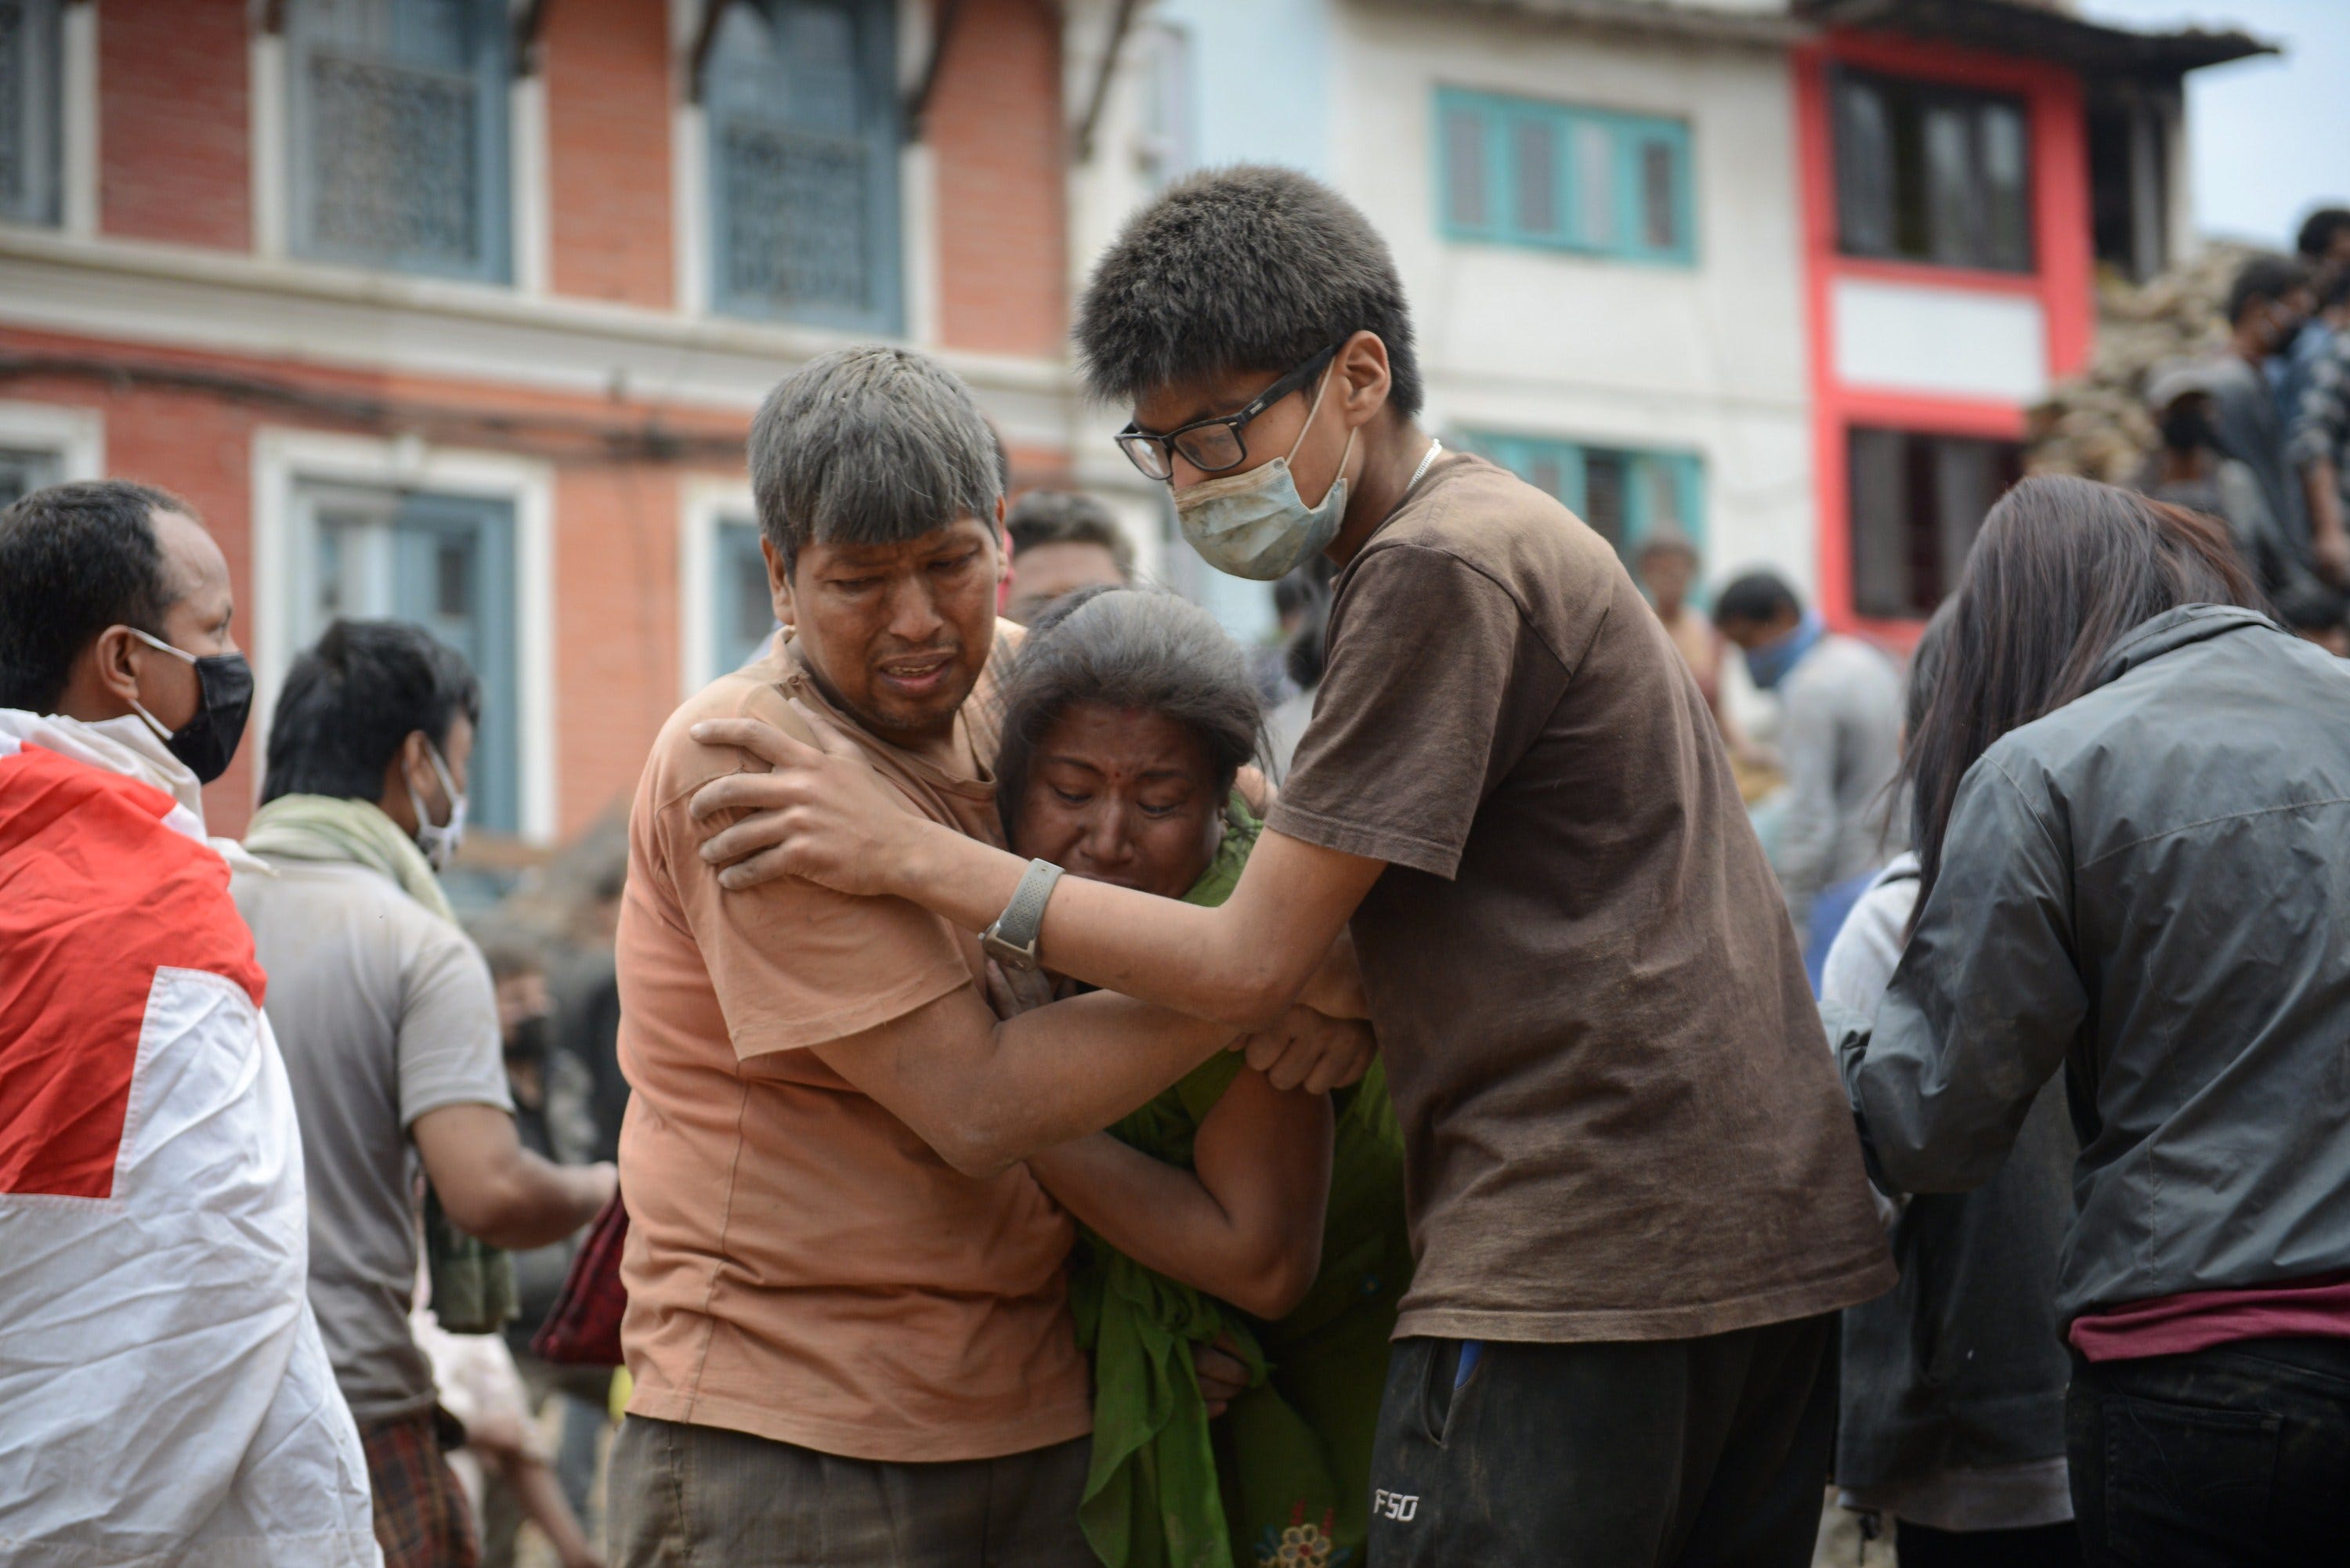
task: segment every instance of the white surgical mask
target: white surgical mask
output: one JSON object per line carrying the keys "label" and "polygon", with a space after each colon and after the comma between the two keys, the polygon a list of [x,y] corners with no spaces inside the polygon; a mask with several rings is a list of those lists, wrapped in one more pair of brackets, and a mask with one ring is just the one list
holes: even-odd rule
{"label": "white surgical mask", "polygon": [[1343,522],[1347,493],[1345,468],[1356,433],[1350,430],[1338,465],[1339,471],[1319,505],[1307,507],[1297,491],[1290,464],[1311,426],[1329,381],[1326,371],[1291,452],[1253,470],[1206,481],[1173,496],[1180,529],[1198,554],[1211,566],[1230,575],[1260,581],[1275,581],[1326,549]]}
{"label": "white surgical mask", "polygon": [[437,748],[428,743],[428,758],[450,804],[450,816],[446,824],[434,825],[412,782],[404,780],[418,823],[416,841],[435,873],[442,872],[458,853],[463,837],[468,805],[467,797],[457,790]]}

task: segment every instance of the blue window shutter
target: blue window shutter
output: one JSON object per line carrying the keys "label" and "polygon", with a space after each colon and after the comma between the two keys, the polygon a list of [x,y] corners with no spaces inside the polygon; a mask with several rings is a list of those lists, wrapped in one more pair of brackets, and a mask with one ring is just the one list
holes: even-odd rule
{"label": "blue window shutter", "polygon": [[321,260],[490,282],[510,279],[510,40],[504,0],[287,0],[289,242],[296,254]]}
{"label": "blue window shutter", "polygon": [[847,330],[897,333],[902,323],[898,166],[902,131],[895,74],[893,9],[888,0],[738,0],[726,8],[705,69],[712,303],[725,313],[790,319]]}
{"label": "blue window shutter", "polygon": [[59,85],[62,74],[59,0],[0,0],[0,221],[47,225],[58,223],[61,214],[61,119]]}

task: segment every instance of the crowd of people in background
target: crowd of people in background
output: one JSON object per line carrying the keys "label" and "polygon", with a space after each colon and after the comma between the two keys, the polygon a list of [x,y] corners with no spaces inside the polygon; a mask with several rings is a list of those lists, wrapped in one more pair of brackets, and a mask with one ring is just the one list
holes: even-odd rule
{"label": "crowd of people in background", "polygon": [[1109,1567],[1809,1562],[1823,1503],[1893,1532],[1904,1564],[2319,1562],[2350,1530],[2350,210],[2328,208],[2234,279],[2225,353],[2158,366],[2142,389],[2159,438],[2136,490],[2035,475],[1991,508],[1959,584],[1906,657],[1837,630],[1781,575],[1743,571],[1710,595],[1697,546],[1668,525],[1616,550],[1546,493],[1423,431],[1410,313],[1384,243],[1355,208],[1302,174],[1244,167],[1177,182],[1119,234],[1078,307],[1077,350],[1092,389],[1134,414],[1118,441],[1208,563],[1270,585],[1279,637],[1256,649],[1145,582],[1110,508],[1075,490],[1006,494],[1003,446],[950,370],[904,348],[847,348],[787,376],[758,411],[747,454],[778,627],[754,659],[689,699],[656,739],[618,850],[554,940],[497,913],[463,925],[440,879],[463,840],[482,685],[460,654],[404,622],[337,620],[286,675],[244,840],[207,838],[201,794],[238,752],[253,697],[223,556],[186,503],[123,481],[36,491],[0,520],[0,1560],[503,1567],[528,1521],[562,1563]]}

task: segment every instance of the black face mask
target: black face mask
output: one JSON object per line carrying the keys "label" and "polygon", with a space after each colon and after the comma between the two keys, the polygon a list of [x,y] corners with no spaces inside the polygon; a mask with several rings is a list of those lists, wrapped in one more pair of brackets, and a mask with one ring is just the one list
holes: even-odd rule
{"label": "black face mask", "polygon": [[518,1021],[503,1047],[504,1057],[508,1061],[535,1063],[543,1060],[548,1053],[551,1038],[551,1018],[546,1014],[538,1014]]}
{"label": "black face mask", "polygon": [[2183,405],[2171,409],[2162,419],[2160,428],[2163,442],[2172,451],[2183,452],[2195,451],[2212,444],[2213,431],[2209,410],[2198,406]]}
{"label": "black face mask", "polygon": [[[166,748],[204,784],[224,774],[239,746],[249,712],[255,684],[249,663],[242,653],[197,657],[134,628],[132,632],[151,645],[193,665],[200,691],[197,710],[186,724],[166,736]],[[141,707],[136,710],[161,733],[163,727]]]}

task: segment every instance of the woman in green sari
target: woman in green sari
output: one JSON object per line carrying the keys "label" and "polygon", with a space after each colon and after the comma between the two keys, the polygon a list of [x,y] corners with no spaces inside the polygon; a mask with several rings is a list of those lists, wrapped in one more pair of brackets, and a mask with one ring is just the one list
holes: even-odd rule
{"label": "woman in green sari", "polygon": [[[1108,1130],[1030,1159],[1031,1170],[1087,1230],[1071,1278],[1073,1309],[1097,1372],[1093,1463],[1080,1515],[1089,1541],[1107,1568],[1330,1568],[1360,1563],[1367,1525],[1371,1444],[1397,1304],[1411,1270],[1403,1211],[1400,1139],[1378,1065],[1357,1086],[1329,1096],[1276,1090],[1237,1054],[1223,1054]],[[1209,905],[1229,897],[1261,826],[1234,781],[1258,747],[1263,713],[1244,655],[1203,610],[1166,594],[1110,589],[1075,596],[1038,620],[1004,688],[998,797],[1012,848],[1076,874]],[[1249,1366],[1252,1385],[1214,1415],[1195,1381],[1194,1348],[1213,1343]],[[1000,1005],[1045,1001],[998,985]]]}

